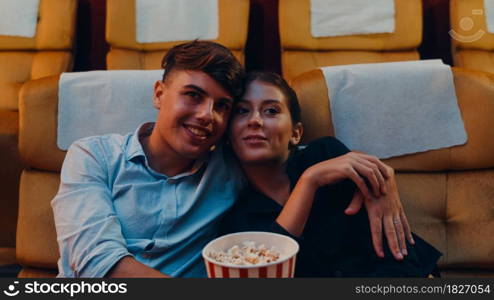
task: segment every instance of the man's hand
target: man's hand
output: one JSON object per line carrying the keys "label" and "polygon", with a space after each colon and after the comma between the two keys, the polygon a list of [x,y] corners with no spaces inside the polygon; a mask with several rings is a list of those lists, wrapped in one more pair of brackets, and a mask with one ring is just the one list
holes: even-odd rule
{"label": "man's hand", "polygon": [[377,255],[380,257],[384,257],[382,237],[383,225],[389,248],[396,260],[402,260],[403,256],[408,254],[406,249],[405,236],[412,245],[414,243],[409,224],[407,219],[401,202],[399,196],[393,169],[387,166],[388,172],[391,176],[386,180],[387,190],[387,194],[380,197],[373,197],[369,198],[365,197],[359,189],[357,189],[351,202],[345,211],[346,215],[351,215],[355,214],[360,210],[362,203],[365,203],[367,210],[371,229],[373,245]]}

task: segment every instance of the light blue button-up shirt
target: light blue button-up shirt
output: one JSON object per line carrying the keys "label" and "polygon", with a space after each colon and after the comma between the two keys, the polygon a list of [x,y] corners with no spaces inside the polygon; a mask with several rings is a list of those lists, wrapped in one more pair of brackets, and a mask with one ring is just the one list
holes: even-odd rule
{"label": "light blue button-up shirt", "polygon": [[242,184],[242,179],[239,169],[221,147],[211,152],[206,159],[197,161],[191,171],[171,177],[156,172],[150,168],[138,137],[149,133],[153,123],[148,123],[141,126],[135,133],[124,136],[115,134],[85,138],[74,142],[68,151],[62,168],[60,188],[52,203],[60,253],[58,277],[103,277],[122,257],[130,255],[137,260],[170,276],[187,277],[205,277],[206,273],[201,255],[202,247],[217,235],[217,221],[232,205]]}

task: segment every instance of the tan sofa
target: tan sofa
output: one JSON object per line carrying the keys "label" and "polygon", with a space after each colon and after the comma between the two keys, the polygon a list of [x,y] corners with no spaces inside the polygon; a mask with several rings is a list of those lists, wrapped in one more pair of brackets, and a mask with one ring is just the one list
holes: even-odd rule
{"label": "tan sofa", "polygon": [[23,84],[27,81],[61,73],[70,70],[72,65],[72,47],[75,34],[76,0],[40,0],[39,17],[35,37],[30,38],[7,36],[0,36],[0,166],[0,188],[2,192],[0,216],[0,267],[6,265],[15,263],[15,240],[19,186],[19,178],[22,167],[17,148],[19,123],[18,106],[18,94]]}
{"label": "tan sofa", "polygon": [[[439,249],[444,254],[439,264],[443,277],[494,277],[494,199],[494,110],[494,75],[462,69],[453,69],[454,79],[459,106],[468,136],[468,141],[466,145],[436,150],[393,158],[386,161],[396,170],[400,194],[413,230]],[[299,76],[293,80],[293,85],[299,96],[301,102],[304,127],[304,139],[308,141],[321,136],[334,134],[332,126],[326,83],[320,70],[313,70]]]}
{"label": "tan sofa", "polygon": [[455,66],[494,73],[494,33],[488,32],[486,21],[484,4],[484,0],[450,0],[450,14],[452,50],[454,62]]}
{"label": "tan sofa", "polygon": [[[106,31],[106,40],[110,44],[111,48],[107,56],[107,69],[111,70],[120,69],[137,69],[141,70],[160,69],[163,56],[172,47],[185,41],[157,43],[137,43],[136,36],[135,0],[107,0]],[[236,57],[242,62],[244,61],[244,52],[247,39],[249,12],[249,0],[219,0],[219,37],[214,41],[219,43],[232,50]]]}
{"label": "tan sofa", "polygon": [[313,38],[310,32],[310,0],[279,0],[279,26],[282,54],[282,71],[284,77],[290,79],[301,73],[323,66],[363,63],[400,61],[421,59],[417,50],[422,41],[422,0],[395,0],[396,14],[396,28],[394,33],[320,38]]}

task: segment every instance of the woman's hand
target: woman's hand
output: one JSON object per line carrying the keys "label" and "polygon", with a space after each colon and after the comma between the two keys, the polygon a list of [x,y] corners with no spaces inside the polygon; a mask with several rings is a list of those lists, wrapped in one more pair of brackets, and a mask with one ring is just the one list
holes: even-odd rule
{"label": "woman's hand", "polygon": [[337,183],[345,179],[350,179],[354,181],[363,193],[371,197],[366,181],[369,182],[375,195],[382,196],[386,191],[385,179],[389,177],[388,171],[385,165],[376,158],[368,155],[354,152],[350,152],[345,155],[318,163],[305,170],[292,191],[282,211],[276,221],[292,235],[299,236],[302,234],[304,228],[311,210],[315,192],[318,188],[323,186]]}
{"label": "woman's hand", "polygon": [[358,212],[361,207],[362,203],[365,203],[367,210],[371,228],[373,245],[376,252],[379,257],[384,257],[382,242],[382,230],[384,225],[384,230],[388,243],[388,245],[396,260],[400,260],[407,254],[405,236],[412,245],[414,243],[409,224],[400,200],[393,169],[387,166],[388,172],[391,176],[386,180],[386,184],[388,193],[381,197],[374,197],[370,198],[364,197],[360,190],[356,191],[351,203],[345,211],[345,214],[352,215]]}
{"label": "woman's hand", "polygon": [[[327,160],[314,165],[306,170],[304,175],[310,178],[317,188],[327,185],[334,184],[346,179],[352,180],[357,186],[365,198],[380,197],[386,194],[387,190],[387,186],[384,181],[389,178],[388,167],[376,157],[358,152],[350,152],[346,154],[333,159]],[[372,195],[369,189],[369,185],[372,190]]]}

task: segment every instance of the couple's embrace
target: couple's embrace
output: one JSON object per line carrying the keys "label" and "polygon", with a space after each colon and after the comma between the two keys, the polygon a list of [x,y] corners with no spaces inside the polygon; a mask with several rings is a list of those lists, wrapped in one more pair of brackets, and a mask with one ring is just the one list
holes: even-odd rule
{"label": "couple's embrace", "polygon": [[133,133],[123,136],[114,134],[85,138],[77,141],[70,147],[62,168],[60,189],[52,202],[60,252],[59,277],[206,277],[200,252],[208,242],[223,233],[241,231],[272,231],[292,236],[300,245],[295,274],[300,277],[341,276],[361,277],[372,276],[386,277],[397,276],[425,277],[434,272],[441,253],[411,232],[398,195],[393,170],[372,156],[351,152],[336,139],[327,137],[312,142],[304,147],[299,146],[303,130],[297,96],[284,80],[276,74],[258,72],[245,75],[242,67],[229,50],[215,43],[195,41],[173,47],[163,58],[164,76],[154,86],[153,104],[158,111],[156,122],[143,124]]}

